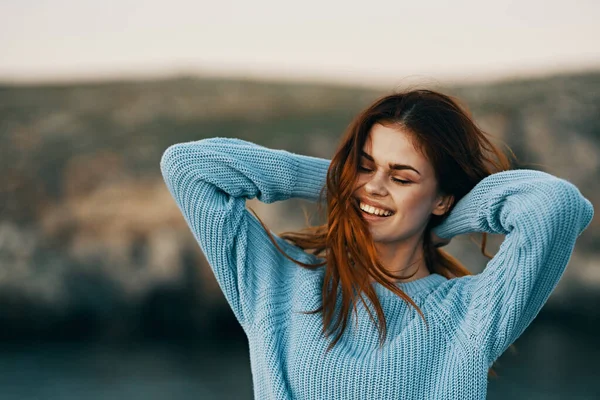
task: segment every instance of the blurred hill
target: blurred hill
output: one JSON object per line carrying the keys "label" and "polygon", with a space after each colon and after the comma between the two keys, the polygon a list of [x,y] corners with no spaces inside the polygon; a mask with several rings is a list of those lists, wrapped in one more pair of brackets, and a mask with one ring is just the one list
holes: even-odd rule
{"label": "blurred hill", "polygon": [[[240,332],[207,264],[161,178],[159,164],[162,152],[171,144],[216,136],[238,137],[271,147],[330,159],[345,128],[357,112],[385,93],[380,90],[317,84],[300,84],[200,78],[179,78],[169,80],[35,86],[0,84],[0,279],[0,337],[6,339],[35,338],[190,338],[222,332]],[[595,205],[600,204],[600,72],[581,75],[559,75],[542,79],[519,80],[469,86],[434,88],[463,99],[481,128],[508,145],[520,160],[518,167],[544,170],[574,183]],[[600,289],[600,228],[597,216],[588,230],[580,238],[568,269],[546,308],[550,311],[600,318],[600,311],[592,307]],[[313,205],[296,200],[266,205],[253,200],[248,202],[276,233],[305,226],[301,205],[311,210]],[[476,273],[486,264],[475,245],[465,238],[455,241],[447,248]],[[496,237],[491,246],[498,246],[502,238]]]}

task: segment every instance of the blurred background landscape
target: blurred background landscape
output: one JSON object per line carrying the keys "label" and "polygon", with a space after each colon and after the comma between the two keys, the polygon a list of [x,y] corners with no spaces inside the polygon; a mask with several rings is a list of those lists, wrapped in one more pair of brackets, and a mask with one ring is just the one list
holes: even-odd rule
{"label": "blurred background landscape", "polygon": [[[150,43],[92,23],[93,10],[62,0],[56,6],[74,6],[61,25],[43,21],[52,14],[45,3],[32,8],[3,4],[4,14],[13,16],[0,30],[0,45],[7,55],[0,63],[0,399],[251,399],[252,385],[247,342],[201,252],[160,175],[159,162],[163,151],[172,144],[216,136],[241,138],[269,147],[330,159],[351,119],[378,97],[405,86],[429,88],[456,96],[470,109],[477,124],[501,145],[507,145],[519,159],[516,167],[542,170],[573,182],[598,210],[600,195],[600,61],[590,67],[591,54],[600,60],[600,49],[585,47],[593,32],[587,23],[598,8],[564,11],[551,4],[542,17],[553,23],[579,24],[580,48],[554,40],[552,51],[570,61],[551,69],[549,58],[529,59],[516,43],[529,40],[539,51],[557,28],[539,25],[529,36],[513,37],[513,60],[502,71],[471,61],[470,71],[440,58],[434,67],[390,59],[386,70],[377,63],[353,68],[352,58],[343,59],[344,38],[335,36],[338,49],[329,60],[325,49],[315,52],[316,64],[303,64],[302,56],[312,55],[300,44],[306,42],[318,48],[319,40],[307,37],[294,43],[300,54],[285,53],[269,64],[266,55],[282,53],[270,47],[249,56],[241,43],[232,49],[230,40],[255,32],[241,29],[214,39],[215,60],[225,60],[221,68],[214,61],[179,59],[172,44],[162,49],[166,62],[143,69],[144,59],[109,58],[108,48],[127,45],[142,48]],[[600,397],[599,373],[594,361],[600,357],[600,223],[597,214],[588,229],[581,235],[564,276],[538,317],[515,343],[517,353],[507,351],[494,366],[499,378],[490,378],[488,399],[593,399]],[[315,205],[294,199],[268,205],[253,200],[247,201],[276,234],[305,227],[304,209],[315,212]],[[154,1],[145,9],[132,0],[111,23],[129,27],[129,33],[179,34],[190,29],[162,31],[142,24],[152,20],[149,9],[158,10]],[[446,248],[476,274],[483,269],[487,260],[469,237],[458,237]],[[289,20],[292,26],[324,28],[337,9],[325,6],[324,18]],[[527,21],[537,2],[524,3],[520,16],[506,12],[511,21]],[[207,41],[181,47],[181,51],[211,54]],[[208,30],[211,6],[204,3],[198,29]],[[282,15],[270,29],[273,44],[287,21]],[[44,49],[35,47],[26,27],[35,25]],[[492,236],[487,248],[493,255],[503,236]],[[256,33],[268,24],[253,13]],[[84,47],[101,58],[79,58]],[[361,43],[354,33],[346,32],[348,42]],[[501,35],[508,26],[505,21],[495,22]],[[409,82],[409,78],[423,71],[427,78]],[[242,12],[233,16],[232,30],[242,19]],[[433,55],[433,44],[419,44]],[[247,63],[230,57],[246,54]],[[516,22],[513,28],[533,29]],[[480,48],[472,43],[467,52]],[[75,40],[77,33],[88,40]],[[205,40],[205,32],[195,38]]]}
{"label": "blurred background landscape", "polygon": [[[171,144],[215,136],[238,137],[271,147],[330,159],[342,133],[352,117],[384,91],[322,84],[299,84],[187,77],[167,80],[66,85],[2,85],[0,92],[2,182],[0,225],[0,336],[14,358],[12,343],[21,349],[53,342],[49,349],[82,342],[109,347],[115,366],[123,358],[149,356],[131,353],[131,345],[180,347],[189,357],[190,349],[230,349],[233,342],[240,348],[239,368],[245,373],[246,395],[250,395],[248,363],[244,338],[200,250],[163,181],[159,168],[160,155]],[[481,127],[510,146],[520,162],[519,167],[545,170],[572,182],[596,205],[599,199],[600,143],[600,72],[467,86],[437,88],[466,101]],[[563,342],[579,342],[600,329],[600,231],[597,217],[579,239],[570,264],[559,286],[534,324],[542,332],[552,329],[570,329]],[[314,212],[312,204],[294,200],[267,205],[254,200],[248,202],[276,232],[304,227],[303,207]],[[589,357],[589,349],[566,355],[559,342],[549,341],[548,346],[535,348],[548,359],[533,368],[566,368],[566,356],[572,357],[568,370],[578,367],[577,357]],[[475,273],[486,265],[475,244],[465,238],[457,238],[448,248]],[[527,355],[532,350],[525,337],[516,346]],[[521,355],[511,360],[517,365],[533,361]],[[497,237],[490,248],[495,250],[502,237]],[[591,335],[589,345],[599,351]],[[117,372],[105,365],[107,375]],[[102,347],[102,358],[111,354]]]}

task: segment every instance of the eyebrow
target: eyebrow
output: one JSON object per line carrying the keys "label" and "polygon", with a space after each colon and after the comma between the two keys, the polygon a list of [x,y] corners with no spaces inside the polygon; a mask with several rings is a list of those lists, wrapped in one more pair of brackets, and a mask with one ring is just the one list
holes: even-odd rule
{"label": "eyebrow", "polygon": [[[390,163],[389,165],[390,169],[395,170],[405,170],[407,169],[415,171],[417,174],[421,175],[420,172],[413,167],[409,165],[404,164],[400,164]],[[374,160],[372,156],[361,150],[361,155],[369,160],[374,162]]]}

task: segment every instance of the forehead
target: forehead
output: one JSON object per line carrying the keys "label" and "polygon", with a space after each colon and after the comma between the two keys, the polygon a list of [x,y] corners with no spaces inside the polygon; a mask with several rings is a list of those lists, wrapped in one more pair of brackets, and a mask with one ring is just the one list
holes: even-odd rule
{"label": "forehead", "polygon": [[378,164],[387,166],[390,163],[400,163],[412,165],[422,173],[426,174],[430,171],[431,167],[428,161],[413,145],[410,134],[402,130],[402,128],[385,126],[377,123],[371,129],[363,150],[372,156]]}

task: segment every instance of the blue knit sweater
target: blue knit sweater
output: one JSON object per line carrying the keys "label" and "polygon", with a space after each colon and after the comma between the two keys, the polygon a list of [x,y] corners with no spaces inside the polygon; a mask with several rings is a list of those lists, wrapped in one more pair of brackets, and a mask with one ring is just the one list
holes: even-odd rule
{"label": "blue knit sweater", "polygon": [[[536,316],[558,283],[569,261],[577,238],[589,224],[594,212],[591,202],[571,183],[544,172],[522,169],[495,173],[482,180],[457,204],[443,224],[434,229],[439,237],[448,238],[471,232],[486,232],[506,235],[499,250],[481,274],[451,279],[435,274],[397,285],[418,304],[426,318],[430,328],[412,306],[378,283],[373,284],[385,313],[388,329],[385,345],[380,349],[378,332],[362,303],[358,304],[358,322],[353,315],[342,338],[329,353],[325,351],[330,340],[322,335],[322,315],[299,313],[320,307],[324,267],[310,271],[289,261],[271,243],[257,219],[246,208],[246,200],[254,198],[266,203],[295,198],[316,201],[325,181],[330,160],[268,148],[246,141],[230,138],[212,138],[171,145],[163,154],[160,166],[166,184],[207,259],[227,300],[248,338],[255,399],[482,399],[486,397],[488,368],[523,332]],[[294,259],[310,263],[323,261],[276,236],[277,243]]]}

